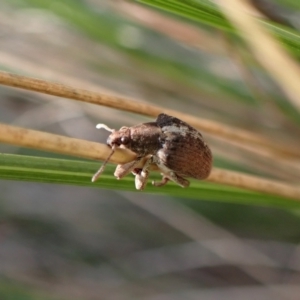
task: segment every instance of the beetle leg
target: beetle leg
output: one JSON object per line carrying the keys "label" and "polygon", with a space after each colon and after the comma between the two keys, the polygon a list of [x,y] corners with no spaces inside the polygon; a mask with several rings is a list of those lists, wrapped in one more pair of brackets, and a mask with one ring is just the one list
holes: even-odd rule
{"label": "beetle leg", "polygon": [[142,169],[136,169],[134,170],[135,178],[135,185],[137,190],[143,190],[145,187],[147,183],[149,175],[149,171],[148,170],[149,166],[153,163],[153,156],[151,156],[145,163]]}
{"label": "beetle leg", "polygon": [[158,157],[154,157],[154,161],[162,172],[163,173],[163,177],[161,182],[155,183],[156,182],[152,183],[156,186],[162,186],[166,184],[167,182],[165,178],[169,178],[168,179],[173,181],[182,187],[188,187],[190,183],[189,181],[178,175],[173,171],[163,164],[159,158]]}
{"label": "beetle leg", "polygon": [[117,179],[121,179],[122,178],[131,172],[140,161],[142,158],[143,157],[139,157],[135,159],[135,160],[125,164],[121,164],[117,165],[116,169],[114,173],[114,175]]}
{"label": "beetle leg", "polygon": [[139,173],[136,173],[135,178],[135,186],[137,190],[143,190],[145,187],[147,183],[149,174],[149,171],[144,171],[144,173],[141,169]]}
{"label": "beetle leg", "polygon": [[190,184],[190,182],[182,177],[178,175],[174,172],[171,172],[166,176],[170,179],[176,183],[180,186],[184,188],[184,187],[188,187]]}
{"label": "beetle leg", "polygon": [[157,182],[153,181],[152,184],[155,186],[159,187],[163,186],[170,180],[171,180],[176,183],[180,186],[184,188],[184,187],[188,187],[190,183],[189,181],[178,175],[174,172],[172,171],[167,172],[169,173],[163,173],[163,176],[161,181]]}
{"label": "beetle leg", "polygon": [[165,185],[170,179],[162,173],[163,176],[161,181],[152,181],[152,185],[156,186],[157,187],[161,187]]}

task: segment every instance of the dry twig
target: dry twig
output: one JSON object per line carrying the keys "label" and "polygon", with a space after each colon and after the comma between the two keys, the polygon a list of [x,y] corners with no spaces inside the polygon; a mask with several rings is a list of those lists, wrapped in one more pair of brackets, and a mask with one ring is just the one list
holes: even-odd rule
{"label": "dry twig", "polygon": [[[3,124],[0,124],[0,141],[9,144],[36,149],[87,158],[103,160],[107,158],[111,151],[111,150],[107,145],[58,135],[31,130]],[[300,188],[293,185],[277,181],[266,179],[231,171],[214,168],[207,180],[213,182],[243,188],[254,191],[286,197],[297,200],[300,200]],[[135,156],[131,151],[123,149],[117,149],[110,162],[117,163],[125,163],[133,160]]]}
{"label": "dry twig", "polygon": [[263,147],[272,153],[280,157],[300,158],[300,153],[298,149],[275,143],[262,136],[252,133],[248,131],[235,128],[216,122],[199,118],[173,110],[136,101],[122,97],[107,94],[88,91],[83,89],[73,88],[62,84],[54,83],[38,79],[12,74],[5,72],[0,72],[0,84],[47,94],[81,101],[114,108],[154,117],[163,112],[179,118],[186,121],[197,129],[202,130],[208,133],[241,143],[246,143],[253,146],[257,145]]}
{"label": "dry twig", "polygon": [[277,82],[279,86],[283,89],[293,105],[300,111],[300,87],[299,83],[300,75],[300,71],[299,67],[288,54],[280,45],[252,15],[259,13],[247,0],[219,0],[218,2],[220,7],[224,13],[240,32],[242,37],[246,42],[259,62]]}

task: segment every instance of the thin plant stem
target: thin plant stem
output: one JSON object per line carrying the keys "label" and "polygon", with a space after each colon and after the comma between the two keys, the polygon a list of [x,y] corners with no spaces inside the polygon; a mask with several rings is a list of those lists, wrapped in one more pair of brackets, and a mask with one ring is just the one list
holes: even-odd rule
{"label": "thin plant stem", "polygon": [[300,189],[298,186],[275,180],[267,179],[261,177],[245,174],[238,172],[214,168],[211,173],[207,180],[211,182],[242,188],[253,191],[282,196],[293,199],[300,200]]}
{"label": "thin plant stem", "polygon": [[0,84],[4,85],[38,92],[42,93],[71,99],[105,106],[136,113],[152,117],[157,117],[157,115],[163,112],[170,115],[175,116],[186,121],[197,129],[202,130],[210,134],[241,143],[245,143],[254,146],[259,146],[265,148],[271,153],[281,157],[296,158],[300,158],[300,154],[299,149],[277,143],[257,134],[244,130],[213,121],[196,117],[173,110],[148,104],[140,101],[136,101],[119,96],[93,92],[43,80],[4,72],[0,72]]}
{"label": "thin plant stem", "polygon": [[[0,142],[25,147],[75,156],[80,157],[103,160],[107,159],[112,150],[106,145],[98,143],[43,132],[21,128],[4,124],[0,124]],[[217,183],[269,194],[286,197],[300,201],[300,188],[294,185],[282,182],[236,172],[214,168],[207,179],[208,181]],[[131,161],[135,158],[135,154],[128,150],[118,148],[110,160],[110,162],[120,164],[126,163]]]}
{"label": "thin plant stem", "polygon": [[[98,160],[104,160],[111,154],[111,148],[104,144],[68,137],[44,132],[3,124],[0,123],[0,142],[12,145],[57,153],[79,157]],[[129,150],[117,148],[110,160],[113,163],[125,163],[135,158],[135,154]]]}
{"label": "thin plant stem", "polygon": [[299,83],[300,73],[300,69],[297,63],[293,60],[279,43],[262,25],[253,15],[257,15],[258,12],[256,8],[247,1],[243,0],[220,0],[216,2],[219,4],[220,8],[232,23],[239,31],[241,36],[247,44],[256,58],[284,91],[290,101],[299,112],[300,110],[300,87]]}

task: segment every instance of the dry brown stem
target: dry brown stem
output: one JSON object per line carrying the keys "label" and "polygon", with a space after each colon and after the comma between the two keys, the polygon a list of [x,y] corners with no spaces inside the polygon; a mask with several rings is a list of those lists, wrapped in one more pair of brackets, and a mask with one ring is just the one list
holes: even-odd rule
{"label": "dry brown stem", "polygon": [[186,121],[193,126],[208,133],[241,143],[246,143],[253,146],[257,145],[263,147],[273,154],[280,156],[281,159],[283,156],[291,158],[300,158],[300,153],[298,149],[275,143],[262,136],[252,133],[248,131],[235,128],[216,122],[199,118],[173,110],[168,109],[129,99],[123,97],[100,93],[93,92],[82,89],[74,88],[65,85],[28,77],[12,74],[5,72],[0,72],[0,84],[9,86],[38,92],[51,95],[62,97],[105,106],[136,113],[152,117],[157,117],[157,115],[163,112],[177,117]]}
{"label": "dry brown stem", "polygon": [[[103,144],[59,135],[12,126],[0,123],[0,142],[18,146],[58,153],[91,159],[101,160],[105,160],[112,150],[107,145]],[[135,154],[129,150],[121,149],[117,149],[110,161],[114,163],[125,163],[135,158]]]}
{"label": "dry brown stem", "polygon": [[[25,147],[64,154],[93,159],[105,160],[112,150],[107,145],[58,135],[27,129],[12,126],[3,124],[0,124],[0,141],[4,143]],[[269,194],[286,197],[291,199],[300,200],[300,188],[290,184],[235,172],[214,168],[207,180],[213,182],[232,186]],[[112,157],[111,162],[116,163],[125,163],[133,160],[135,156],[130,150],[118,149]]]}
{"label": "dry brown stem", "polygon": [[209,176],[208,181],[237,187],[242,188],[249,190],[275,195],[286,197],[293,199],[300,200],[300,188],[295,185],[288,184],[283,182],[267,179],[251,175],[249,175],[237,172],[214,168]]}
{"label": "dry brown stem", "polygon": [[300,69],[298,65],[281,46],[269,33],[253,15],[257,15],[258,11],[247,0],[219,0],[217,2],[224,13],[240,32],[241,36],[245,41],[253,53],[256,58],[260,63],[277,82],[285,92],[292,104],[300,111],[300,87],[299,83],[300,75]]}

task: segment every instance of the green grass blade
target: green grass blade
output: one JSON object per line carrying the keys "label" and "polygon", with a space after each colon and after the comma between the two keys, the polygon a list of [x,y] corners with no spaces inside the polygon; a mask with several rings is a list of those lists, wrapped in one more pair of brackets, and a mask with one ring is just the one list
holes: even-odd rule
{"label": "green grass blade", "polygon": [[[135,0],[135,1],[167,12],[194,21],[230,32],[235,32],[235,30],[225,18],[219,10],[217,6],[210,1],[204,0],[169,0],[165,1],[159,0]],[[266,26],[294,55],[299,57],[300,43],[300,34],[297,30],[278,24],[261,20]]]}
{"label": "green grass blade", "polygon": [[[0,154],[0,179],[51,183],[86,186],[89,187],[129,191],[135,191],[141,194],[145,192],[149,193],[170,195],[185,198],[189,198],[199,200],[210,200],[214,201],[245,204],[271,206],[277,206],[289,208],[296,208],[300,207],[300,202],[275,196],[262,194],[236,188],[214,184],[203,181],[197,181],[193,180],[190,187],[185,189],[171,183],[162,188],[153,187],[150,183],[146,188],[146,191],[140,192],[135,190],[133,176],[128,176],[119,181],[114,178],[113,174],[114,166],[108,166],[101,178],[95,183],[91,183],[91,177],[100,166],[100,162],[95,162],[75,160],[46,158],[21,155]],[[159,178],[159,174],[154,174],[152,179]]]}

